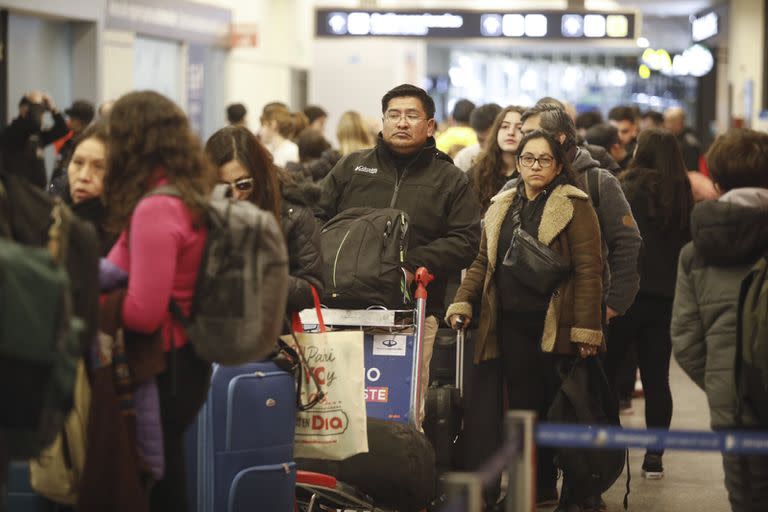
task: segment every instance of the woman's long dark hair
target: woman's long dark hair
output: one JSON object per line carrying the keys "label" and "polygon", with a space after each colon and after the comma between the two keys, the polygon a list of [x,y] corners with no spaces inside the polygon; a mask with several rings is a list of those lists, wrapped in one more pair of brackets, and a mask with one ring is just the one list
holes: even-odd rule
{"label": "woman's long dark hair", "polygon": [[684,232],[690,229],[690,214],[694,204],[693,194],[680,147],[675,136],[669,131],[654,128],[642,131],[638,138],[636,152],[628,170],[622,177],[629,198],[641,187],[648,198],[649,215],[659,220],[664,229]]}
{"label": "woman's long dark hair", "polygon": [[502,174],[504,165],[503,152],[497,141],[499,129],[506,116],[509,112],[516,112],[522,115],[524,108],[517,106],[507,106],[497,115],[477,161],[472,169],[472,175],[475,187],[479,195],[481,206],[481,211],[486,211],[490,203],[490,199],[497,194],[510,178]]}
{"label": "woman's long dark hair", "polygon": [[116,232],[122,231],[129,223],[131,215],[140,200],[149,190],[154,179],[165,177],[178,188],[183,202],[197,215],[201,214],[201,204],[209,194],[215,181],[215,173],[203,152],[199,140],[190,128],[187,118],[181,109],[169,99],[153,91],[139,91],[126,94],[116,101],[109,118],[107,171],[104,182],[104,196],[109,212],[108,228]]}
{"label": "woman's long dark hair", "polygon": [[276,218],[280,221],[281,200],[280,187],[278,177],[278,168],[274,165],[272,157],[268,150],[261,144],[252,132],[243,126],[227,126],[214,133],[208,140],[205,147],[206,153],[217,169],[234,160],[240,163],[254,180],[254,191],[249,200],[257,206],[265,210],[273,212]]}

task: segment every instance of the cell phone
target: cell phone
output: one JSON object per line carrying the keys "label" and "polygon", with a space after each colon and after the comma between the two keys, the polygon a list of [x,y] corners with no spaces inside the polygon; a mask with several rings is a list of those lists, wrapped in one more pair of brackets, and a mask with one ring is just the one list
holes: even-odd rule
{"label": "cell phone", "polygon": [[462,316],[459,316],[456,320],[456,324],[460,327],[464,326],[465,322],[466,322],[466,318]]}

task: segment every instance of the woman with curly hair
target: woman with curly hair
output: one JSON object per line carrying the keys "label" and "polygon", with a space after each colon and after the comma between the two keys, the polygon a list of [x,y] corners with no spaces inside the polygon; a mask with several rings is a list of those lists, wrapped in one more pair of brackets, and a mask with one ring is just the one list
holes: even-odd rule
{"label": "woman with curly hair", "polygon": [[[165,371],[157,376],[165,461],[165,476],[152,487],[150,498],[151,511],[186,510],[185,467],[183,444],[184,432],[193,421],[206,398],[210,377],[210,365],[196,356],[183,327],[168,311],[169,302],[173,299],[188,316],[192,304],[197,276],[208,231],[201,223],[201,208],[215,181],[215,173],[208,161],[182,110],[170,100],[152,90],[128,93],[116,102],[109,119],[107,172],[104,181],[104,193],[109,212],[109,226],[121,235],[107,258],[130,276],[122,310],[122,322],[125,329],[146,334],[160,331],[166,358]],[[162,185],[174,185],[181,197],[147,194]]]}
{"label": "woman with curly hair", "polygon": [[499,113],[491,129],[482,152],[474,165],[469,171],[469,175],[479,196],[483,215],[489,206],[491,198],[497,194],[508,181],[518,175],[516,164],[517,149],[522,136],[520,129],[522,125],[521,118],[524,108],[517,106],[508,106]]}

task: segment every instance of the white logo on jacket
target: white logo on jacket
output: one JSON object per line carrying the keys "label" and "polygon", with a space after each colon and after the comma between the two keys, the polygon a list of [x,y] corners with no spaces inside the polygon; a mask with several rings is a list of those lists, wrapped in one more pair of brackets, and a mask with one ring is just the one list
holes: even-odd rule
{"label": "white logo on jacket", "polygon": [[377,174],[378,170],[377,168],[370,168],[362,165],[358,165],[353,171],[358,172],[370,174]]}

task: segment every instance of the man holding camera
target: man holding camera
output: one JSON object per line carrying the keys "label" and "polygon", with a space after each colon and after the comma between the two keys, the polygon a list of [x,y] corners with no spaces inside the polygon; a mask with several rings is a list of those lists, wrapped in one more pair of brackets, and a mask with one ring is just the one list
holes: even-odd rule
{"label": "man holding camera", "polygon": [[[19,114],[4,130],[0,139],[3,168],[9,173],[21,175],[43,190],[46,186],[47,178],[43,156],[44,148],[58,139],[67,135],[69,129],[64,118],[49,95],[39,91],[33,91],[24,95],[19,102]],[[46,111],[51,113],[53,124],[50,128],[43,129],[42,125],[43,117]]]}

